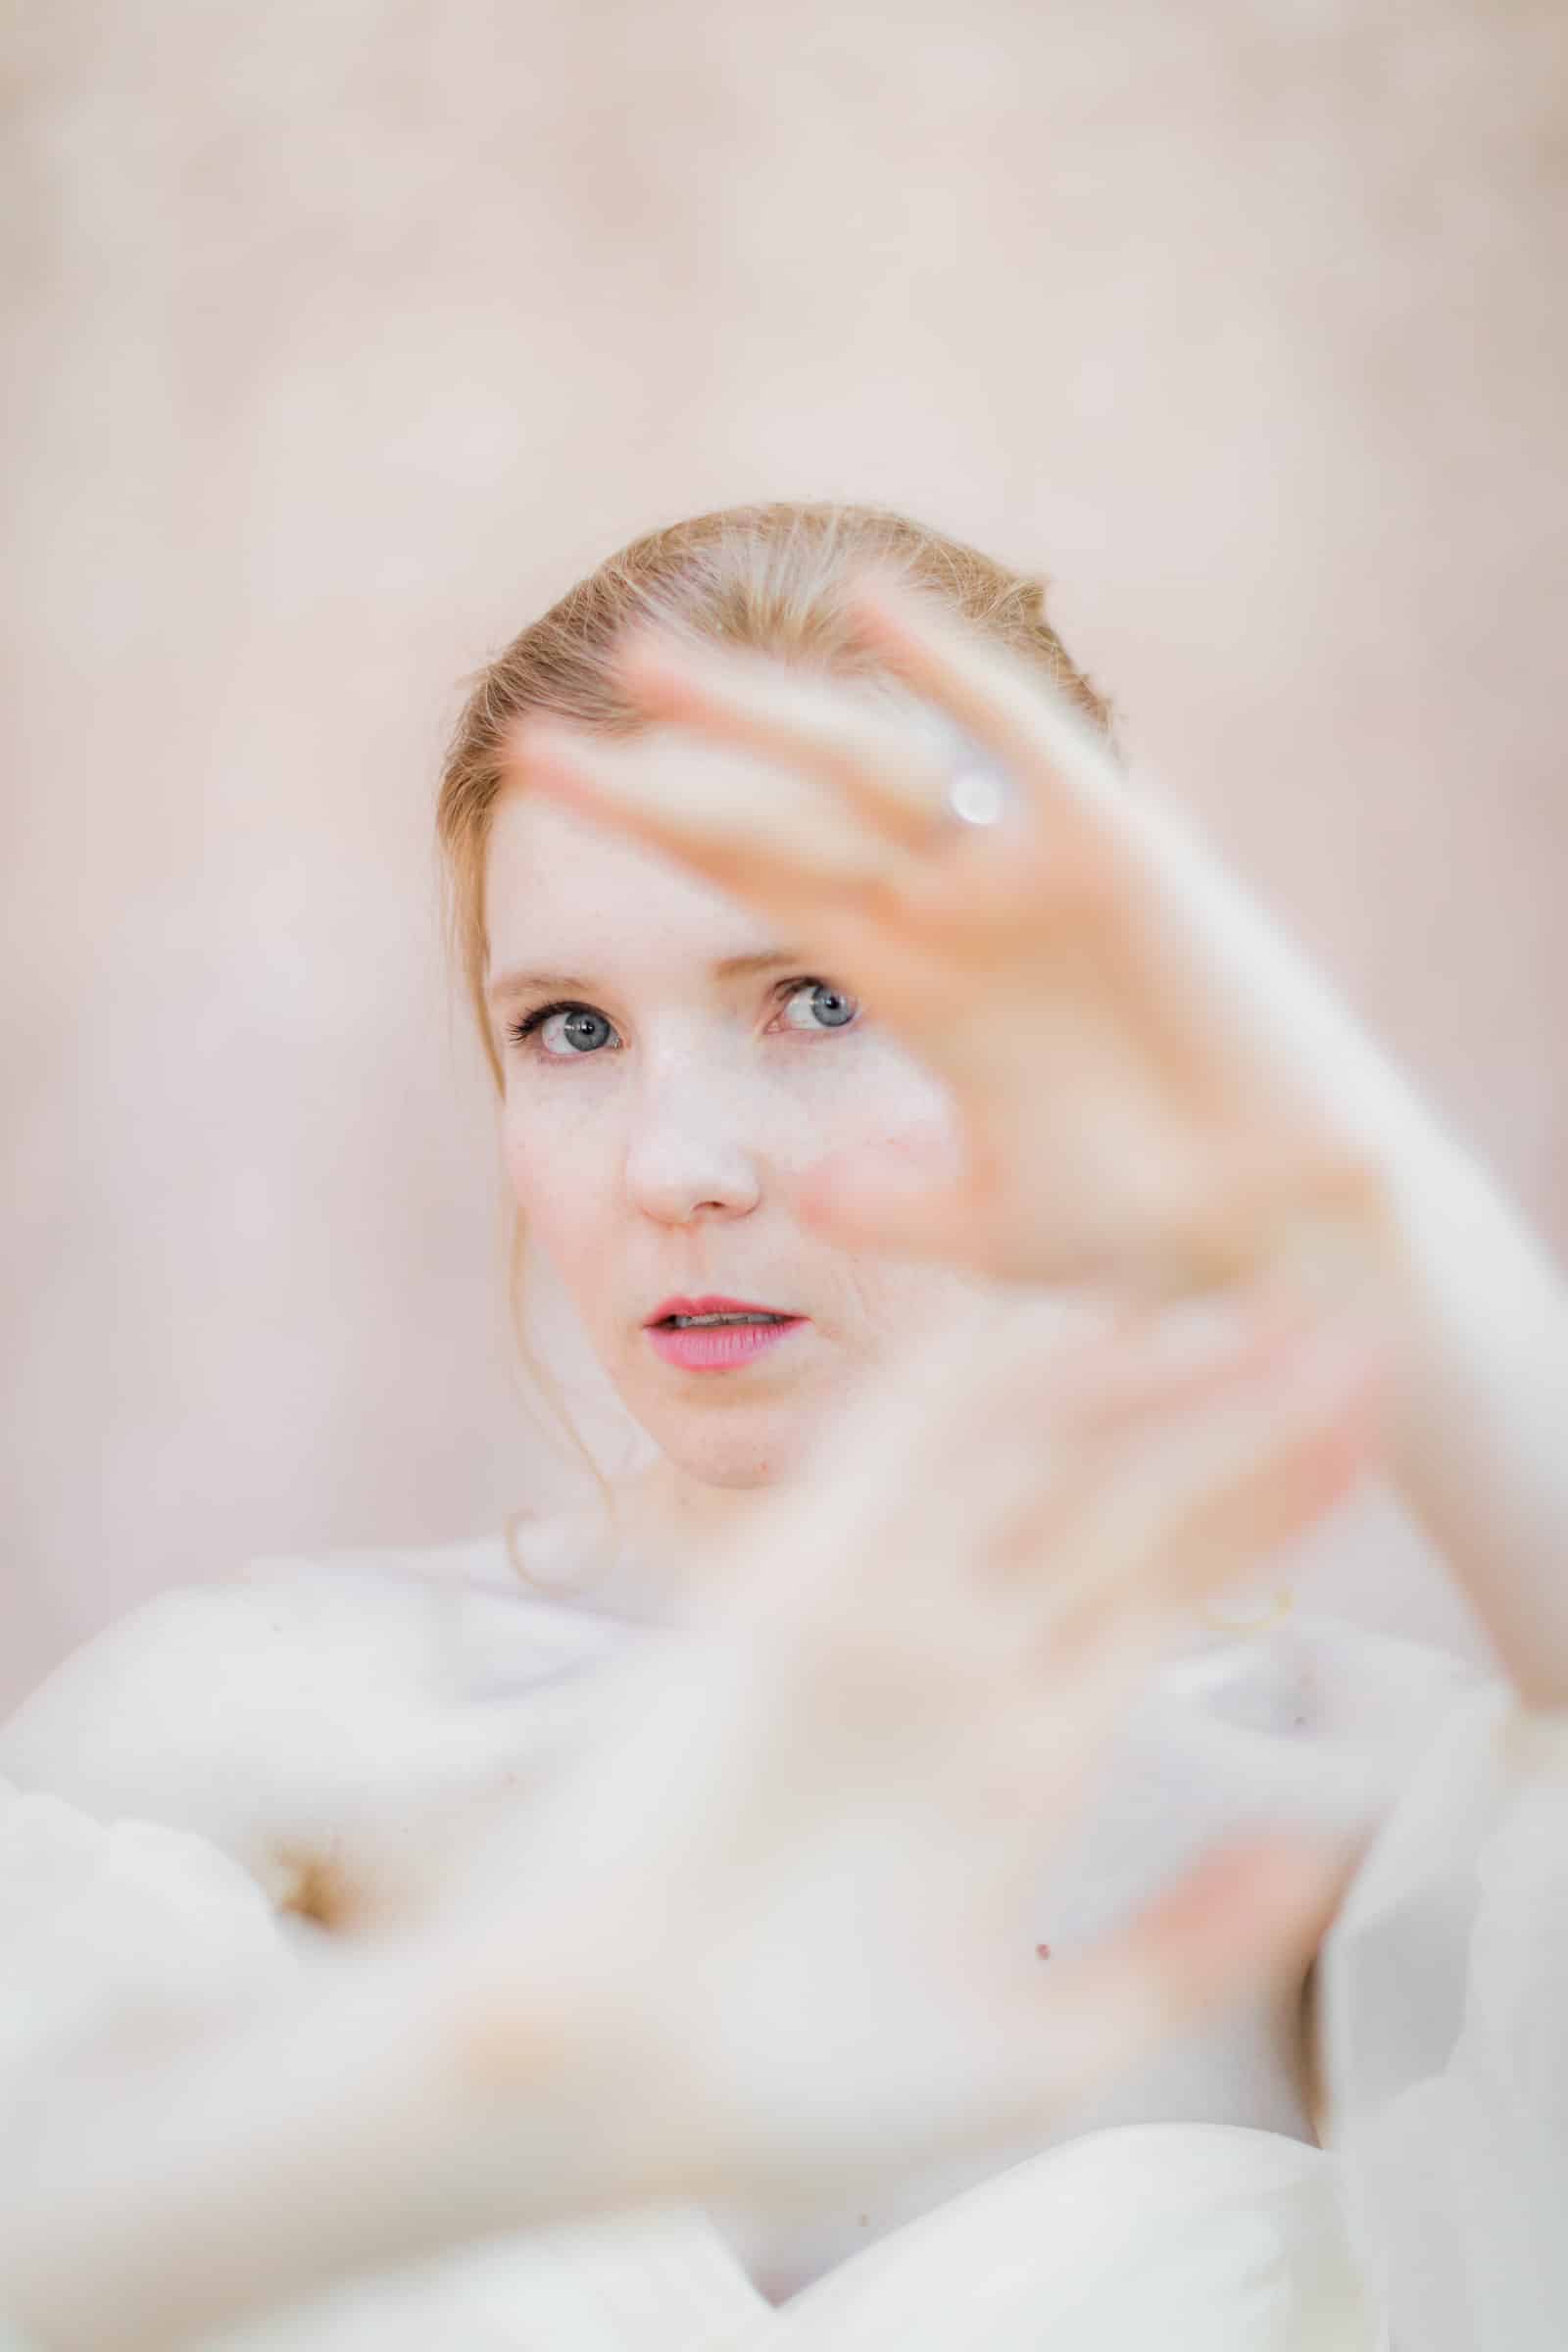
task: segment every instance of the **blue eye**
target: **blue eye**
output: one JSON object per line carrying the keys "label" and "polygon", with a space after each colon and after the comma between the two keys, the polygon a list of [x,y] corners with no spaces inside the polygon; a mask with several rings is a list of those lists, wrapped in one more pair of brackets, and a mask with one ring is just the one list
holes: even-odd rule
{"label": "blue eye", "polygon": [[808,980],[793,984],[782,1009],[782,1016],[786,1027],[806,1031],[841,1028],[853,1024],[859,1010],[858,1002],[846,993],[819,981]]}
{"label": "blue eye", "polygon": [[579,1004],[551,1004],[540,1007],[515,1026],[512,1035],[519,1044],[537,1035],[540,1050],[547,1057],[560,1058],[589,1054],[619,1040],[608,1018],[591,1006]]}

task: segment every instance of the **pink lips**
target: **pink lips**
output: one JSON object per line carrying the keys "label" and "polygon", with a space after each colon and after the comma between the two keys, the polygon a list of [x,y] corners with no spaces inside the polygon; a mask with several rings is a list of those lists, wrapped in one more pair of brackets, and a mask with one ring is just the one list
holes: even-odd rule
{"label": "pink lips", "polygon": [[693,1298],[678,1298],[664,1300],[645,1327],[654,1349],[665,1361],[679,1369],[696,1372],[719,1372],[735,1369],[775,1348],[801,1327],[808,1318],[787,1315],[778,1320],[734,1321],[689,1328],[674,1328],[667,1318],[711,1315],[768,1317],[780,1311],[728,1298],[707,1296]]}

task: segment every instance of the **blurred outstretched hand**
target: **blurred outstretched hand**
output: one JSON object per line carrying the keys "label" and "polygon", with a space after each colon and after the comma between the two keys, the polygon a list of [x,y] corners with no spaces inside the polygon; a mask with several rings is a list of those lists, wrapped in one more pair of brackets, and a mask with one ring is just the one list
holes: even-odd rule
{"label": "blurred outstretched hand", "polygon": [[961,1162],[956,1170],[887,1152],[860,1152],[815,1170],[801,1206],[845,1243],[942,1257],[997,1275],[1055,1282],[1109,1279],[1159,1293],[1226,1281],[1285,1248],[1311,1250],[1379,1214],[1378,1188],[1348,1121],[1329,1108],[1345,1057],[1327,1054],[1311,977],[1166,808],[1129,790],[1107,744],[1041,674],[900,584],[868,578],[849,598],[850,612],[883,688],[760,656],[645,632],[624,646],[619,676],[649,725],[615,737],[534,716],[513,738],[516,776],[652,846],[777,920],[785,937],[890,1024],[948,1086],[960,1113]]}
{"label": "blurred outstretched hand", "polygon": [[1071,2102],[1206,2004],[1302,1966],[1338,1886],[1338,1858],[1279,1838],[1214,1855],[1106,1941],[1040,1972],[1032,1936],[1040,1870],[1173,1618],[1339,1497],[1374,1448],[1380,1379],[1353,1334],[1264,1307],[1167,1310],[1064,1348],[1054,1310],[1008,1295],[909,1363],[846,1422],[810,1486],[773,1499],[740,1555],[711,1561],[702,1622],[588,1678],[580,1732],[508,1818],[476,1840],[422,1919],[322,1952],[301,1987],[179,2046],[85,2048],[21,2084],[1,2146],[0,2309],[85,2352],[174,2340],[359,2272],[526,2224],[662,2198],[809,2199],[1036,2125],[1045,2137]]}
{"label": "blurred outstretched hand", "polygon": [[[808,1491],[772,1502],[742,1557],[719,1564],[707,1622],[651,1675],[629,1667],[612,1711],[594,1711],[595,1747],[524,1833],[515,1867],[492,1865],[489,1992],[472,1994],[472,2045],[505,2080],[514,2031],[523,2079],[533,2036],[517,1956],[551,1954],[656,2131],[669,2189],[806,2193],[1039,2119],[1041,2127],[1200,2007],[1304,1958],[1329,1899],[1337,1865],[1280,1840],[1214,1857],[1124,1932],[1041,1978],[1029,1924],[1044,1855],[1076,1822],[1079,1795],[1173,1619],[1336,1501],[1372,1450],[1378,1383],[1363,1347],[1347,1330],[1287,1323],[1276,1308],[1223,1316],[1174,1309],[1063,1348],[1057,1311],[1029,1298],[988,1303],[857,1414]],[[509,1919],[511,1883],[531,1886],[526,1936]]]}

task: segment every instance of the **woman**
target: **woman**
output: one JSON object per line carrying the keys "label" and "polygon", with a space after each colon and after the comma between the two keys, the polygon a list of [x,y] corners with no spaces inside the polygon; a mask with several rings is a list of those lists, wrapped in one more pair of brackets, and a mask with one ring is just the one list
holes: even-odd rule
{"label": "woman", "polygon": [[[851,510],[756,510],[677,527],[606,565],[491,666],[461,728],[442,807],[469,977],[499,1078],[512,1184],[657,1457],[576,1519],[523,1529],[521,1573],[586,1605],[564,1643],[558,1612],[495,1600],[494,1627],[520,1645],[516,1683],[614,1641],[611,1621],[688,1610],[694,1558],[755,1539],[770,1489],[811,1494],[811,1463],[852,1399],[901,1362],[922,1326],[961,1311],[976,1273],[1155,1294],[1269,1271],[1277,1281],[1369,1276],[1396,1333],[1400,1465],[1528,1696],[1554,1703],[1562,1690],[1563,1611],[1540,1556],[1566,1517],[1556,1464],[1529,1443],[1536,1389],[1562,1362],[1564,1318],[1551,1278],[1489,1195],[1252,914],[1159,813],[1125,799],[1107,760],[1041,676],[1095,721],[1099,707],[1045,625],[1032,586],[911,525]],[[462,1599],[380,1576],[276,1582],[241,1596],[182,1598],[88,1653],[24,1710],[0,1763],[94,1811],[134,1809],[204,1832],[294,1908],[335,1917],[367,1904],[402,1866],[385,1800],[397,1784],[488,1788],[515,1754],[516,1718],[453,1721],[453,1640],[472,1642],[499,1564],[469,1561]],[[1181,1663],[1143,1711],[1124,1778],[1045,1901],[1054,1963],[1219,1831],[1292,1802],[1291,1762],[1337,1747],[1366,1653],[1306,1634]],[[1307,2135],[1289,2014],[1271,1990],[1202,2040],[1174,2045],[1090,2123],[1191,2125],[1256,2169],[1260,2136]],[[952,2178],[752,2252],[777,2293],[962,2181]],[[1374,1724],[1348,1724],[1391,1769],[1426,1738],[1443,1672]],[[690,884],[582,822],[584,810],[688,861]],[[926,598],[914,608],[856,577],[891,567]],[[1148,2140],[1101,2132],[1091,2150],[1146,2165]],[[174,1754],[145,1728],[204,1717]],[[1456,1260],[1445,1223],[1458,1210],[1475,1253]],[[637,621],[662,624],[660,644],[622,647]],[[735,899],[763,907],[784,938],[739,916]],[[883,1269],[869,1250],[892,1240],[906,1262]],[[349,1754],[320,1733],[351,1716]],[[971,625],[943,626],[933,596]]]}

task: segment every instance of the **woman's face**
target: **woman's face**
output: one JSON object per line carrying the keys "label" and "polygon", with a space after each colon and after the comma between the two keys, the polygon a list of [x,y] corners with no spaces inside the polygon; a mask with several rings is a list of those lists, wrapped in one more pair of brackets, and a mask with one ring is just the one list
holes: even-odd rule
{"label": "woman's face", "polygon": [[[788,1475],[854,1392],[970,1289],[959,1275],[849,1252],[814,1235],[792,1212],[790,1181],[823,1157],[862,1144],[924,1148],[952,1142],[945,1095],[854,999],[746,910],[654,856],[514,788],[496,808],[486,885],[491,1017],[505,1076],[503,1133],[506,1167],[528,1230],[553,1260],[602,1363],[629,1410],[670,1461],[706,1484],[746,1488]],[[759,1308],[784,1321],[685,1325],[668,1317]]]}

